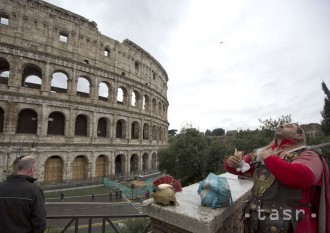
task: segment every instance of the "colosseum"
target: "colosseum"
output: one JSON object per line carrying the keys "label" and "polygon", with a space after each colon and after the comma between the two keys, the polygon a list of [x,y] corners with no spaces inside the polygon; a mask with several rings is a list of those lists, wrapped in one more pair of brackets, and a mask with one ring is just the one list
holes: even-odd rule
{"label": "colosseum", "polygon": [[98,177],[134,176],[138,174],[152,174],[158,169],[157,151],[168,144],[167,132],[169,124],[167,118],[168,103],[167,96],[167,88],[168,76],[161,64],[149,53],[128,39],[119,42],[100,33],[95,22],[71,12],[40,0],[0,0],[0,146],[0,170],[2,174],[8,172],[16,158],[23,155],[34,155],[37,159],[39,180],[52,183],[62,182],[70,180],[85,180]]}

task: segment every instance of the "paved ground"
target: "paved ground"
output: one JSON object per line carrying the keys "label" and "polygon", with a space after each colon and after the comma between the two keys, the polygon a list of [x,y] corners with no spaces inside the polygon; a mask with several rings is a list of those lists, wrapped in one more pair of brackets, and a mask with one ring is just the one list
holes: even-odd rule
{"label": "paved ground", "polygon": [[[48,216],[61,216],[94,215],[124,215],[137,214],[141,213],[141,208],[139,202],[131,203],[125,196],[121,199],[112,198],[112,201],[108,195],[95,195],[95,199],[93,201],[91,195],[87,196],[69,197],[64,198],[63,202],[58,199],[60,198],[50,198],[46,199],[46,203],[47,213]],[[53,228],[59,228],[63,229],[66,224],[71,220],[69,219],[61,219],[57,220],[48,220],[48,225],[52,224]],[[80,219],[79,222],[79,232],[87,232],[88,226],[88,219]],[[101,227],[102,219],[93,219],[93,232],[101,232],[101,229],[96,229]],[[106,227],[106,232],[114,232],[109,224]],[[121,220],[114,220],[113,222],[116,227],[120,224]],[[71,226],[75,226],[73,222]]]}

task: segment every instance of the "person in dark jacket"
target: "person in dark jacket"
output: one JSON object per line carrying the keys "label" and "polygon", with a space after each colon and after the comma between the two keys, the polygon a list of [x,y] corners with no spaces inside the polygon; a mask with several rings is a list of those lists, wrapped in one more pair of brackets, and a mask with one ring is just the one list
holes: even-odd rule
{"label": "person in dark jacket", "polygon": [[33,177],[36,173],[37,167],[35,158],[31,156],[26,156],[17,162],[17,173],[8,177],[7,181],[0,183],[0,232],[13,233],[43,233],[46,228],[46,212],[44,196],[43,192],[37,184],[33,183],[37,180]]}

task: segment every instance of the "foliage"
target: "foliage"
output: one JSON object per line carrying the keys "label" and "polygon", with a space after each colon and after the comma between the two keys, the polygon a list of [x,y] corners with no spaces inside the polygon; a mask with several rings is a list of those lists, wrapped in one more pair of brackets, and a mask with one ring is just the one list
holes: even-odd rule
{"label": "foliage", "polygon": [[260,129],[263,130],[274,130],[280,125],[286,123],[290,123],[292,122],[291,115],[283,115],[279,118],[277,119],[273,119],[270,117],[269,119],[261,120],[263,119],[258,119],[261,124]]}
{"label": "foliage", "polygon": [[171,137],[176,136],[178,130],[174,129],[170,129],[169,131],[168,129],[168,135]]}
{"label": "foliage", "polygon": [[211,136],[212,134],[212,133],[208,128],[205,132],[205,136]]}
{"label": "foliage", "polygon": [[211,172],[213,173],[220,174],[224,172],[225,172],[224,166],[223,165],[226,159],[233,151],[233,146],[229,145],[227,145],[224,143],[215,138],[213,138],[208,148],[207,153],[206,164],[205,171],[205,175]]}
{"label": "foliage", "polygon": [[225,130],[222,128],[217,128],[212,131],[212,136],[221,136],[225,134]]}
{"label": "foliage", "polygon": [[139,218],[137,219],[130,219],[126,220],[123,222],[123,226],[120,230],[120,233],[140,233],[144,232],[145,229],[148,225],[150,221],[149,218]]}
{"label": "foliage", "polygon": [[323,132],[327,135],[330,135],[330,92],[328,88],[324,82],[322,82],[322,88],[326,97],[325,96],[324,103],[323,111],[321,111],[322,120],[321,121],[321,128]]}
{"label": "foliage", "polygon": [[194,183],[202,178],[204,174],[205,160],[205,153],[207,148],[207,144],[206,137],[197,130],[192,128],[188,129],[181,130],[181,133],[175,137],[169,145],[168,148],[160,150],[158,154],[159,156],[159,169],[180,179],[182,185],[184,186],[188,184]]}

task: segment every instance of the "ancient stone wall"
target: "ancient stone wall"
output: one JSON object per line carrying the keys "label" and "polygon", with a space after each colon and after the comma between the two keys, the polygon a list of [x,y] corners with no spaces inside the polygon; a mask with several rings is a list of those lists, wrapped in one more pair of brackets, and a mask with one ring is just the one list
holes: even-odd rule
{"label": "ancient stone wall", "polygon": [[69,179],[84,179],[97,176],[130,175],[157,171],[157,150],[167,145],[167,132],[168,128],[167,113],[168,106],[167,93],[167,73],[158,61],[147,52],[133,42],[126,39],[121,43],[100,33],[96,23],[76,14],[39,0],[0,0],[0,172],[6,169],[20,154],[34,154],[38,159],[40,179],[54,182]]}

